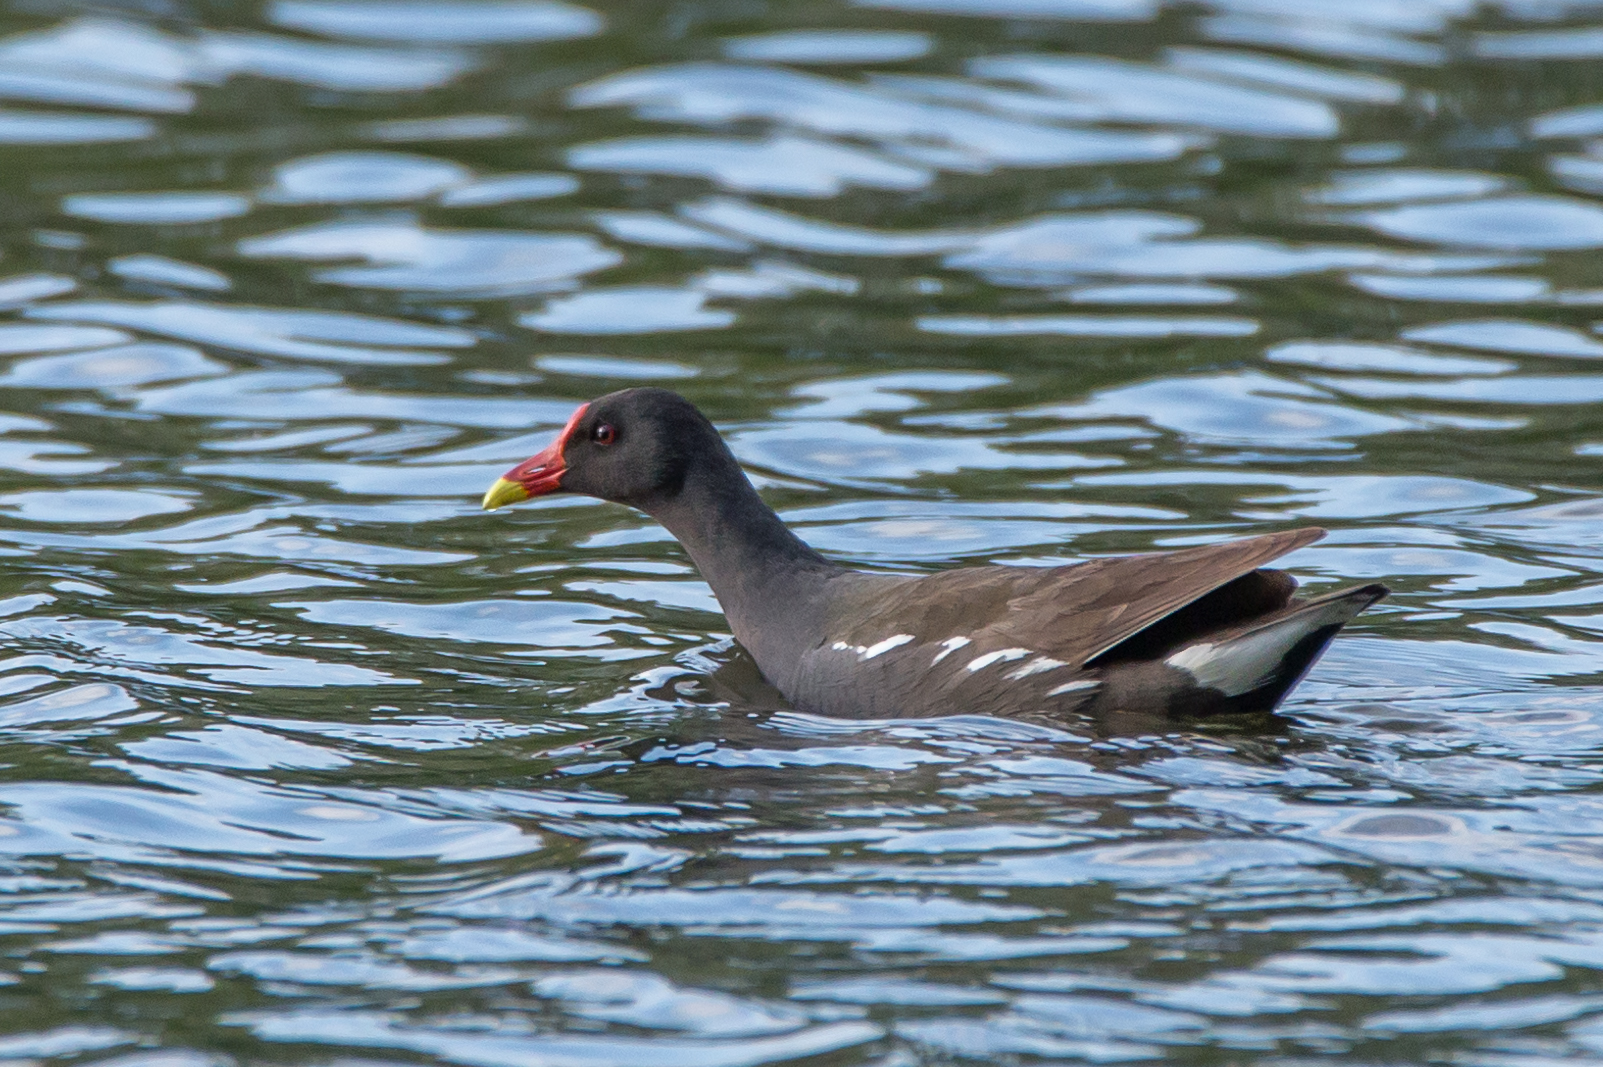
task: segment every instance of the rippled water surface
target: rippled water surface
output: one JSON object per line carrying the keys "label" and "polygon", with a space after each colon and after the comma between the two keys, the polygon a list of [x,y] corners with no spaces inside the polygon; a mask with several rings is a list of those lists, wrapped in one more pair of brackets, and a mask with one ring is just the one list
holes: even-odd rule
{"label": "rippled water surface", "polygon": [[[263,4],[10,2],[0,34],[0,1062],[158,1067],[258,1064],[691,1067],[1121,1062],[1558,1064],[1603,1059],[1603,190],[1603,5],[1591,0],[698,0],[571,4],[549,0],[276,0]],[[1343,633],[1276,722],[1158,723],[1139,736],[970,716],[889,722],[835,721],[786,710],[763,686],[677,544],[635,512],[572,498],[485,516],[476,498],[497,474],[542,446],[580,400],[640,381],[681,389],[719,422],[773,504],[818,548],[859,565],[915,572],[980,560],[1035,565],[1318,523],[1332,536],[1288,561],[1310,587],[1384,579],[1396,594]]]}

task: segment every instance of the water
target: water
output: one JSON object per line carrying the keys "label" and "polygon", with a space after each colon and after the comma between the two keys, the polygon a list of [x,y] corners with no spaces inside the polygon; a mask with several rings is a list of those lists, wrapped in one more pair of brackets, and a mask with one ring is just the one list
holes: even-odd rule
{"label": "water", "polygon": [[[158,1],[96,7],[16,1],[0,15],[0,635],[0,1062],[155,1067],[297,1063],[566,1067],[1138,1062],[1296,1064],[1310,1059],[1535,1067],[1603,1058],[1603,495],[1603,267],[1603,8],[1587,0],[1268,2],[1264,0],[890,0],[566,5],[542,0],[277,0],[260,8]],[[860,565],[916,572],[966,562],[1050,563],[1319,522],[1332,536],[1288,561],[1311,588],[1384,579],[1396,594],[1343,633],[1276,723],[1159,723],[1133,736],[986,718],[843,723],[786,710],[764,688],[675,543],[636,513],[574,498],[484,515],[476,498],[497,474],[543,446],[578,401],[638,381],[679,388],[716,418],[771,500],[813,545]]]}

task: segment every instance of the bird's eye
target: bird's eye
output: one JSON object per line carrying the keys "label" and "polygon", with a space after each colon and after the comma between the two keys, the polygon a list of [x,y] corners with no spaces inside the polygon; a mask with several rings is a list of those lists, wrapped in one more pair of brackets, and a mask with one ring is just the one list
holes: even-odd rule
{"label": "bird's eye", "polygon": [[592,432],[592,440],[596,443],[604,446],[611,445],[616,440],[617,434],[615,429],[611,424],[599,423]]}

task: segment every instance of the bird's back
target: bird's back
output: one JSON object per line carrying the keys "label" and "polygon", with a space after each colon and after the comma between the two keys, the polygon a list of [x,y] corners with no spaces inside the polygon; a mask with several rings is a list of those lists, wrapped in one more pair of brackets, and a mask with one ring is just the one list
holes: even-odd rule
{"label": "bird's back", "polygon": [[[1180,650],[1287,615],[1295,579],[1261,566],[1324,535],[1310,528],[1158,554],[1108,558],[1055,568],[991,566],[960,568],[910,580],[848,573],[836,578],[824,631],[790,672],[765,670],[798,706],[828,715],[890,717],[961,713],[1067,712],[1108,702],[1144,699],[1171,709],[1215,710],[1213,699],[1192,699],[1186,689],[1208,688],[1182,666],[1166,662]],[[1282,628],[1287,650],[1301,638],[1296,622]]]}

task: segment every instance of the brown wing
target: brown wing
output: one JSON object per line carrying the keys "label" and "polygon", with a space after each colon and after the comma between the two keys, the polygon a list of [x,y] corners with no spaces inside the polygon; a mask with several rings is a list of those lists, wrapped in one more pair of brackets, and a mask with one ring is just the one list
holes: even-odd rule
{"label": "brown wing", "polygon": [[994,624],[998,631],[1035,636],[1041,651],[1081,667],[1207,594],[1325,535],[1321,528],[1304,528],[1251,538],[1207,545],[1166,553],[1110,558],[1052,571],[1050,579],[1012,603],[1007,616]]}
{"label": "brown wing", "polygon": [[[1099,559],[1061,568],[980,567],[956,569],[893,585],[864,589],[864,604],[847,603],[856,622],[839,629],[866,646],[894,632],[912,633],[922,642],[969,634],[976,648],[1023,647],[1079,668],[1207,594],[1324,535],[1320,528],[1307,528],[1163,553]],[[1281,602],[1293,584],[1285,578]]]}

